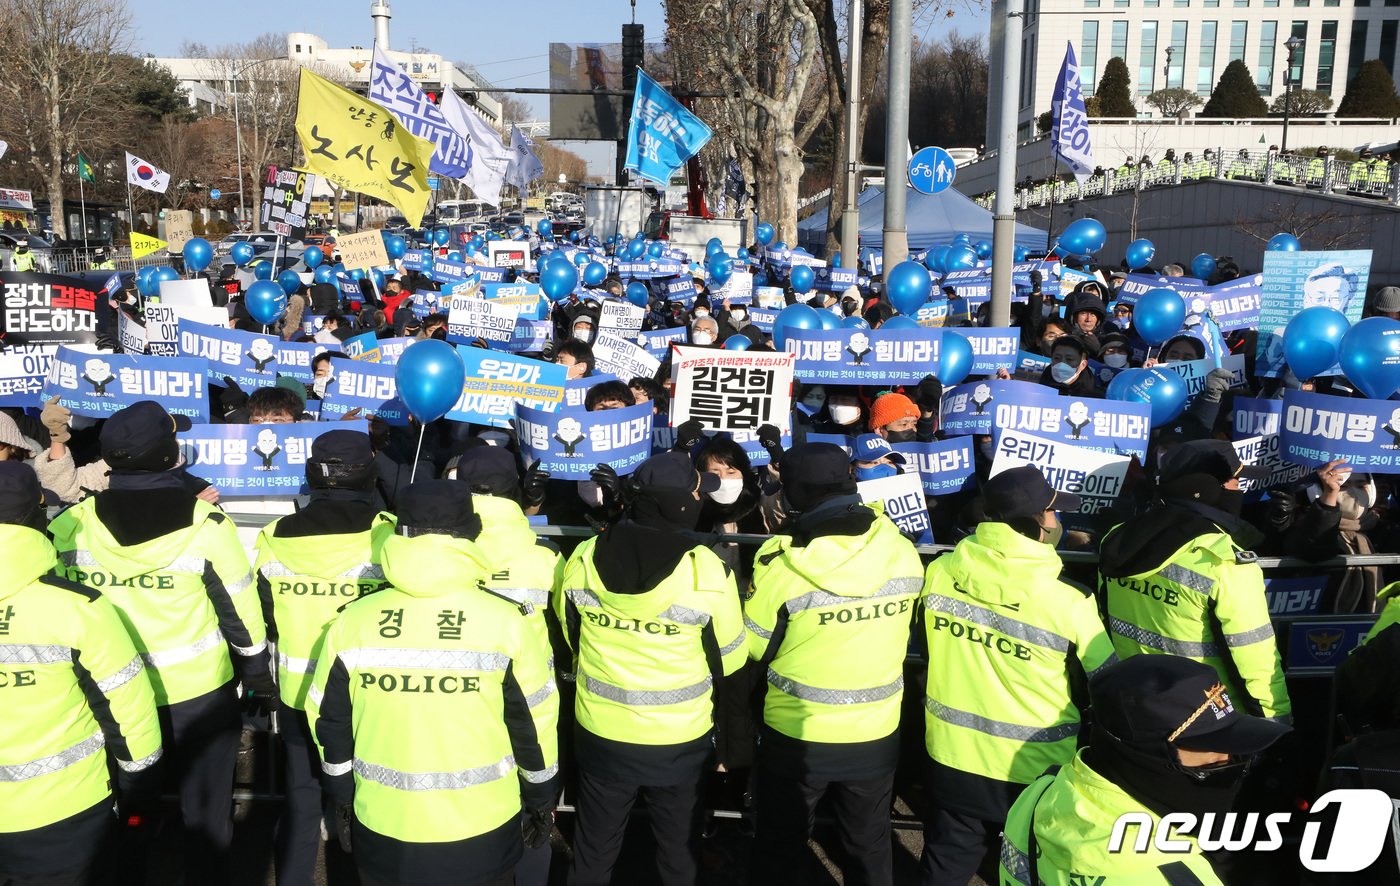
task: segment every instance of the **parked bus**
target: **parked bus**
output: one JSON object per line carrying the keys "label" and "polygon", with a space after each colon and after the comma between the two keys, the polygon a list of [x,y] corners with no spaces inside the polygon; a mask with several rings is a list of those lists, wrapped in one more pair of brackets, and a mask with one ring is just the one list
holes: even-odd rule
{"label": "parked bus", "polygon": [[436,212],[439,222],[445,224],[466,220],[475,220],[498,213],[499,208],[481,200],[450,200],[439,203],[436,208]]}

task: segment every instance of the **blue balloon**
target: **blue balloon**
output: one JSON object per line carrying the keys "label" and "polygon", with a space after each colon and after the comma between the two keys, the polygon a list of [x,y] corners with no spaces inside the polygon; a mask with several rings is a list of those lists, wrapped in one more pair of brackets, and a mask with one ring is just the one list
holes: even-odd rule
{"label": "blue balloon", "polygon": [[1341,343],[1350,326],[1349,320],[1340,312],[1328,306],[1313,306],[1300,311],[1288,322],[1283,335],[1283,353],[1289,367],[1298,379],[1306,381],[1338,364]]}
{"label": "blue balloon", "polygon": [[932,287],[932,281],[927,268],[916,262],[907,260],[895,266],[885,277],[885,288],[890,304],[902,314],[912,314],[919,310],[928,300]]}
{"label": "blue balloon", "polygon": [[163,282],[181,280],[181,275],[171,267],[167,266],[157,266],[150,279],[150,285],[155,295],[159,295],[160,287]]}
{"label": "blue balloon", "polygon": [[407,241],[401,236],[395,235],[391,235],[385,238],[385,245],[386,253],[389,259],[396,260],[403,258],[407,250]]}
{"label": "blue balloon", "polygon": [[446,257],[448,261],[460,262],[464,261],[464,255],[461,251],[453,250],[447,253]]}
{"label": "blue balloon", "polygon": [[1147,345],[1160,345],[1179,332],[1186,317],[1186,307],[1182,296],[1172,289],[1158,288],[1147,291],[1137,302],[1133,312],[1133,326]]}
{"label": "blue balloon", "polygon": [[333,273],[337,276],[342,276],[347,274],[347,270],[343,263],[337,263],[332,267]]}
{"label": "blue balloon", "polygon": [[365,279],[367,275],[365,269],[361,268],[355,268],[348,272],[352,280],[359,281]]}
{"label": "blue balloon", "polygon": [[1081,218],[1070,223],[1061,236],[1059,242],[1064,249],[1075,255],[1092,255],[1102,248],[1106,239],[1106,231],[1102,223],[1093,218]]}
{"label": "blue balloon", "polygon": [[236,265],[241,266],[246,265],[253,257],[255,252],[251,244],[244,242],[237,242],[230,249],[230,256]]}
{"label": "blue balloon", "polygon": [[931,270],[940,275],[946,273],[948,257],[953,247],[947,245],[941,245],[929,250],[925,258],[925,264]]}
{"label": "blue balloon", "polygon": [[789,247],[784,241],[778,241],[771,244],[771,249],[775,252],[783,252],[788,251]]}
{"label": "blue balloon", "polygon": [[742,264],[747,265],[750,263],[750,253],[745,247],[740,247],[736,250],[735,259]]}
{"label": "blue balloon", "polygon": [[970,235],[963,233],[958,233],[953,240],[953,245],[966,245],[970,246],[972,242]]}
{"label": "blue balloon", "polygon": [[957,270],[968,270],[976,267],[978,258],[975,250],[967,246],[956,246],[950,249],[943,262],[945,273]]}
{"label": "blue balloon", "polygon": [[298,273],[288,268],[279,274],[276,282],[285,294],[289,296],[297,292],[301,287],[301,281]]}
{"label": "blue balloon", "polygon": [[583,272],[583,279],[586,286],[598,286],[607,278],[607,270],[606,266],[599,262],[595,261],[590,261],[585,266]]}
{"label": "blue balloon", "polygon": [[650,258],[658,259],[662,257],[665,248],[664,244],[658,241],[651,242],[647,249],[647,253]]}
{"label": "blue balloon", "polygon": [[748,349],[754,344],[749,338],[741,334],[734,334],[727,337],[722,345],[723,349],[739,351],[743,351]]}
{"label": "blue balloon", "polygon": [[963,336],[955,332],[945,329],[942,334],[937,369],[934,374],[945,387],[960,384],[972,369],[974,356],[970,342]]}
{"label": "blue balloon", "polygon": [[591,258],[589,254],[584,252],[577,252],[574,257],[574,265],[581,268],[585,266],[589,263]]}
{"label": "blue balloon", "polygon": [[261,260],[253,264],[252,268],[256,280],[263,281],[270,281],[272,277],[272,264],[266,260]]}
{"label": "blue balloon", "polygon": [[1174,420],[1185,410],[1188,397],[1187,387],[1180,375],[1169,368],[1128,369],[1118,374],[1110,384],[1107,393],[1108,398],[1124,402],[1137,402],[1149,404],[1152,427],[1158,427]]}
{"label": "blue balloon", "polygon": [[443,340],[427,339],[412,344],[401,353],[395,368],[395,379],[398,396],[404,403],[411,415],[424,424],[437,420],[450,411],[462,395],[465,381],[465,368],[454,347]]}
{"label": "blue balloon", "polygon": [[733,271],[733,264],[732,259],[722,253],[710,255],[707,265],[707,272],[713,282],[722,286],[731,278]]}
{"label": "blue balloon", "polygon": [[1125,261],[1129,270],[1145,267],[1150,265],[1155,255],[1155,245],[1149,239],[1138,239],[1131,242],[1125,250]]}
{"label": "blue balloon", "polygon": [[914,318],[906,315],[901,314],[892,316],[881,323],[879,329],[918,329],[922,328]]}
{"label": "blue balloon", "polygon": [[145,297],[150,297],[159,293],[152,290],[152,279],[155,272],[155,266],[142,266],[136,273],[135,278],[136,286],[139,294]]}
{"label": "blue balloon", "polygon": [[762,222],[756,226],[755,237],[759,244],[766,247],[772,243],[776,235],[774,228],[770,223]]}
{"label": "blue balloon", "polygon": [[645,307],[649,304],[650,294],[648,288],[645,284],[638,281],[629,282],[625,290],[625,295],[628,301],[634,305],[640,307]]}
{"label": "blue balloon", "polygon": [[432,238],[435,245],[439,247],[447,246],[450,239],[450,232],[444,228],[438,228],[433,231]]}
{"label": "blue balloon", "polygon": [[576,230],[569,232],[568,237],[570,242],[577,243],[579,239],[579,232]]}
{"label": "blue balloon", "polygon": [[541,219],[537,224],[537,233],[543,238],[552,238],[553,233],[552,222],[548,219]]}
{"label": "blue balloon", "polygon": [[1013,255],[1014,261],[1019,262],[1025,261],[1029,253],[1025,247],[1019,246],[1015,246],[1013,250]]}
{"label": "blue balloon", "polygon": [[830,263],[830,266],[834,268],[838,267],[842,267],[842,254],[839,250],[833,253]]}
{"label": "blue balloon", "polygon": [[1215,258],[1207,253],[1202,253],[1197,255],[1192,259],[1191,267],[1192,276],[1204,280],[1209,279],[1211,275],[1215,272],[1217,264]]}
{"label": "blue balloon", "polygon": [[818,312],[819,319],[823,330],[831,330],[841,328],[841,319],[836,314],[829,310],[819,309]]}
{"label": "blue balloon", "polygon": [[1385,399],[1400,389],[1400,322],[1386,317],[1371,317],[1360,321],[1344,334],[1340,345],[1339,363],[1346,377],[1371,399]]}
{"label": "blue balloon", "polygon": [[381,293],[383,292],[386,280],[384,273],[377,268],[370,271],[370,276],[374,285],[375,291]]}
{"label": "blue balloon", "polygon": [[868,322],[862,317],[858,315],[852,315],[842,319],[841,324],[844,328],[853,329],[861,329],[868,330],[870,327]]}
{"label": "blue balloon", "polygon": [[330,283],[334,277],[334,271],[331,266],[321,265],[315,269],[313,277],[314,282],[319,283]]}
{"label": "blue balloon", "polygon": [[973,247],[977,256],[981,260],[988,260],[992,257],[993,247],[991,243],[984,240],[980,240],[975,243]]}
{"label": "blue balloon", "polygon": [[212,262],[213,254],[213,248],[206,239],[196,237],[187,241],[182,251],[186,268],[194,272],[203,271]]}
{"label": "blue balloon", "polygon": [[541,269],[539,283],[546,296],[556,302],[569,296],[578,285],[579,277],[577,269],[567,261],[555,261]]}
{"label": "blue balloon", "polygon": [[724,252],[724,246],[719,237],[712,237],[707,241],[706,248],[706,252],[707,258]]}
{"label": "blue balloon", "polygon": [[[324,259],[324,253],[318,246],[309,246],[304,251],[302,257],[303,261],[309,269],[314,270],[320,266]],[[390,256],[393,257],[402,257],[402,251],[399,256]],[[398,238],[401,242],[403,238]]]}
{"label": "blue balloon", "polygon": [[815,273],[810,266],[799,265],[792,268],[790,275],[790,283],[795,293],[804,294],[811,290],[815,282]]}
{"label": "blue balloon", "polygon": [[1270,239],[1266,246],[1266,251],[1301,251],[1301,245],[1297,237],[1289,233],[1279,233]]}
{"label": "blue balloon", "polygon": [[628,259],[635,261],[641,259],[646,253],[647,246],[645,240],[639,237],[629,242],[628,247]]}
{"label": "blue balloon", "polygon": [[805,330],[817,330],[822,328],[821,319],[817,310],[805,304],[797,303],[788,306],[781,310],[774,321],[772,335],[776,347],[780,350],[786,349],[787,337],[791,332]]}
{"label": "blue balloon", "polygon": [[284,315],[287,305],[287,295],[278,283],[268,280],[260,280],[253,283],[246,291],[244,297],[245,306],[249,314],[257,323],[267,326],[275,324]]}

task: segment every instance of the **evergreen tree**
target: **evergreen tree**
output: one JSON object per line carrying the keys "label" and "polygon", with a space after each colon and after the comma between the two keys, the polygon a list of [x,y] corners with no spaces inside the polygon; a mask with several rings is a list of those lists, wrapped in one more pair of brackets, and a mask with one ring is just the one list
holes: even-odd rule
{"label": "evergreen tree", "polygon": [[1268,106],[1260,95],[1249,68],[1242,60],[1234,60],[1226,67],[1209,100],[1198,116],[1212,118],[1255,118],[1268,116]]}
{"label": "evergreen tree", "polygon": [[1137,111],[1131,99],[1129,72],[1125,61],[1118,57],[1112,57],[1105,66],[1104,72],[1097,86],[1095,98],[1098,98],[1098,116],[1107,117],[1137,117]]}
{"label": "evergreen tree", "polygon": [[1391,118],[1400,116],[1400,100],[1391,74],[1380,60],[1372,59],[1363,63],[1352,80],[1348,83],[1346,93],[1337,109],[1336,116],[1341,117]]}

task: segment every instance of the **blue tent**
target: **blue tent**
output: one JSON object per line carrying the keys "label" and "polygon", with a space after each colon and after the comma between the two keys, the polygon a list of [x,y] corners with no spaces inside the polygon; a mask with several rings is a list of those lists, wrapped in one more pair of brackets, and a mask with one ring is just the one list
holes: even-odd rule
{"label": "blue tent", "polygon": [[[961,193],[951,188],[936,195],[926,195],[906,186],[906,218],[909,250],[918,251],[934,246],[950,244],[957,234],[966,233],[974,241],[983,240],[992,241],[993,215]],[[860,221],[859,242],[862,248],[882,248],[885,196],[884,188],[867,188],[857,200]],[[828,211],[823,209],[798,224],[798,244],[815,253],[824,248]],[[1015,244],[1034,252],[1044,251],[1049,240],[1045,231],[1017,222]]]}

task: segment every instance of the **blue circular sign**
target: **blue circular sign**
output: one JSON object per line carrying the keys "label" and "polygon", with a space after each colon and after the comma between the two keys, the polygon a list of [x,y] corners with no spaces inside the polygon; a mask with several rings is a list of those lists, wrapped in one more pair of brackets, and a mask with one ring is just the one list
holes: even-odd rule
{"label": "blue circular sign", "polygon": [[956,164],[950,154],[940,147],[932,146],[920,149],[910,159],[907,172],[910,185],[919,192],[930,195],[939,193],[951,187],[956,176]]}
{"label": "blue circular sign", "polygon": [[210,190],[209,195],[210,199],[215,200],[220,199],[222,195],[220,189],[215,188]]}

